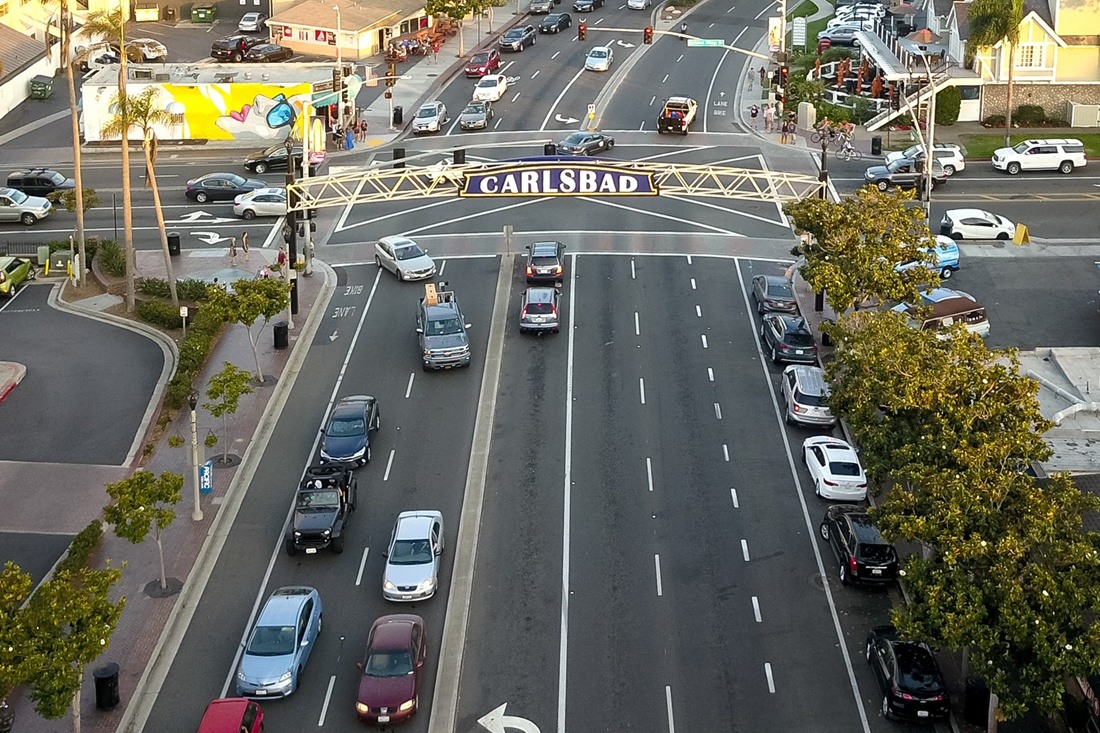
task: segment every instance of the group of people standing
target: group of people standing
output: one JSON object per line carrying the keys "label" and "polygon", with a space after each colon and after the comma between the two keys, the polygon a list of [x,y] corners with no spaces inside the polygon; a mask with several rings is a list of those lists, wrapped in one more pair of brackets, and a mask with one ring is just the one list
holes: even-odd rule
{"label": "group of people standing", "polygon": [[780,134],[780,143],[794,143],[796,132],[795,114],[790,111],[784,120],[778,103],[764,103],[763,108],[756,104],[752,104],[749,109],[749,117],[754,128],[759,129],[760,120],[762,116],[765,132],[775,132]]}
{"label": "group of people standing", "polygon": [[349,150],[354,148],[356,143],[366,142],[367,138],[367,121],[359,118],[343,128],[339,123],[333,123],[331,135],[335,146],[337,150]]}

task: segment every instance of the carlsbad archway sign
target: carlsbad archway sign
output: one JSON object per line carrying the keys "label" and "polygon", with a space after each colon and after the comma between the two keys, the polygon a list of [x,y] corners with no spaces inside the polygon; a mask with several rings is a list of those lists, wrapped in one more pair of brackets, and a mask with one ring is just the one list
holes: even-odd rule
{"label": "carlsbad archway sign", "polygon": [[557,162],[553,163],[526,163],[519,165],[497,167],[489,170],[464,172],[458,195],[467,198],[490,197],[571,196],[655,196],[659,193],[654,171],[641,171],[623,167],[590,163]]}

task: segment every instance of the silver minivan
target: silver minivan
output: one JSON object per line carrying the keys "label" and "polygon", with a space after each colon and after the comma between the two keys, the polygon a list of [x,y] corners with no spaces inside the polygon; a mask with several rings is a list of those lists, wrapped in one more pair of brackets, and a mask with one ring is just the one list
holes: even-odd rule
{"label": "silver minivan", "polygon": [[781,383],[785,412],[785,421],[789,424],[831,428],[838,422],[826,404],[829,391],[822,369],[816,366],[798,364],[785,367],[782,375]]}

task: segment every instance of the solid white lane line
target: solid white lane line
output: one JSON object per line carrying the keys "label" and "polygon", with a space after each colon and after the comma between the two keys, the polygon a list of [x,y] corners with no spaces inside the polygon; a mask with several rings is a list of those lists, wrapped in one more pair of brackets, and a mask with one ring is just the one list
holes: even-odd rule
{"label": "solid white lane line", "polygon": [[675,733],[672,699],[671,689],[670,686],[666,686],[665,689],[666,704],[668,720],[668,727],[669,733]]}
{"label": "solid white lane line", "polygon": [[639,383],[641,403],[643,406],[645,403],[645,391],[644,378],[639,378]]}
{"label": "solid white lane line", "polygon": [[360,586],[365,569],[365,567],[369,552],[369,547],[365,547],[362,556],[357,575],[355,585]]}
{"label": "solid white lane line", "polygon": [[447,263],[447,260],[443,260],[438,271],[437,275],[441,278],[443,274]]}
{"label": "solid white lane line", "polygon": [[754,613],[755,620],[758,624],[762,622],[759,603],[757,596],[753,596],[751,599]]}
{"label": "solid white lane line", "polygon": [[713,369],[709,367],[707,368],[708,378],[709,382],[713,382],[715,381]]}
{"label": "solid white lane line", "polygon": [[660,598],[663,594],[661,571],[659,554],[655,554],[655,562],[656,582],[657,594]]}
{"label": "solid white lane line", "polygon": [[734,508],[739,508],[739,502],[737,493],[735,488],[731,488],[730,490],[732,501]]}
{"label": "solid white lane line", "polygon": [[[558,105],[575,82],[586,72],[583,66],[563,88],[561,92],[554,101],[546,115],[539,129],[540,131],[544,131],[549,122],[554,115]],[[558,55],[555,52],[555,57]]]}
{"label": "solid white lane line", "polygon": [[708,347],[708,342],[707,338],[705,334],[704,334],[702,336],[701,334],[702,343],[702,347],[705,349],[709,348]]}
{"label": "solid white lane line", "polygon": [[649,483],[649,490],[653,492],[653,462],[646,456],[645,463],[645,475],[646,479]]}
{"label": "solid white lane line", "polygon": [[390,474],[395,453],[395,449],[391,449],[382,481],[388,481]]}
{"label": "solid white lane line", "polygon": [[702,317],[701,309],[699,305],[695,306],[697,317]]}
{"label": "solid white lane line", "polygon": [[631,274],[631,278],[636,280],[635,260],[632,258],[630,262]]}
{"label": "solid white lane line", "polygon": [[640,327],[639,316],[638,312],[634,312],[634,317],[635,331],[636,335],[640,335]]}
{"label": "solid white lane line", "polygon": [[770,3],[756,15],[754,19],[759,20],[763,15],[771,10],[774,3]]}
{"label": "solid white lane line", "polygon": [[[821,577],[827,577],[818,543],[816,539],[816,529],[809,513],[795,460],[779,406],[779,402],[769,369],[762,351],[757,356],[772,401],[773,411],[787,456],[788,466],[792,478],[794,490],[802,511],[804,523],[810,539],[810,545]],[[850,686],[864,733],[870,733],[870,726],[863,700],[855,675],[844,632],[840,622],[834,598],[828,583],[823,583],[823,589],[829,608],[839,648],[846,667]],[[752,313],[743,272],[740,266],[740,258],[736,258],[738,262],[737,273],[744,303],[746,307],[746,313]],[[757,338],[754,318],[749,314],[746,322],[752,338]]]}
{"label": "solid white lane line", "polygon": [[750,559],[748,546],[747,541],[748,540],[742,539],[741,544],[743,555],[744,561],[748,562]]}
{"label": "solid white lane line", "polygon": [[730,457],[729,453],[728,444],[723,444],[722,449],[725,462],[730,462]]}
{"label": "solid white lane line", "polygon": [[405,397],[407,400],[410,396],[415,376],[415,372],[409,374],[410,375],[407,386]]}
{"label": "solid white lane line", "polygon": [[696,282],[694,278],[691,278],[690,281],[691,289],[696,291],[697,287]]}
{"label": "solid white lane line", "polygon": [[[709,82],[704,102],[707,107],[713,106],[711,101],[718,74],[722,71],[723,64],[730,53],[730,49],[725,49],[714,69],[710,82]],[[742,30],[730,44],[731,46],[736,47],[741,36],[748,28],[742,28]],[[702,133],[708,133],[708,127],[709,115],[703,118]],[[737,124],[736,119],[733,124]]]}
{"label": "solid white lane line", "polygon": [[326,718],[327,712],[336,678],[336,675],[331,675],[320,714],[318,722],[318,727],[323,727]]}
{"label": "solid white lane line", "polygon": [[[571,465],[573,402],[574,330],[571,322],[568,329],[567,358],[567,376],[565,402],[565,443],[563,497],[563,535],[562,546],[563,550],[561,600],[561,622],[559,646],[559,665],[557,727],[558,733],[566,733],[566,700],[568,621],[570,578],[570,565]],[[570,321],[575,312],[577,256],[571,253],[569,300]]]}
{"label": "solid white lane line", "polygon": [[715,401],[714,406],[716,417],[716,419],[721,420],[722,418],[720,403],[716,402]]}
{"label": "solid white lane line", "polygon": [[775,693],[775,686],[770,663],[765,663],[764,667],[768,685],[769,692],[773,694]]}

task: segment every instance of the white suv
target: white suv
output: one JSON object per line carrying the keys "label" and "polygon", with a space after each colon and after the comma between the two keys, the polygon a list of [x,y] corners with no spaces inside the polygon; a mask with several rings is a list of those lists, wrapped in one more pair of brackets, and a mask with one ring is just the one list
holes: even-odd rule
{"label": "white suv", "polygon": [[[933,154],[934,160],[940,163],[948,176],[965,169],[965,163],[961,149],[959,145],[950,143],[933,143]],[[916,144],[902,151],[893,151],[886,154],[885,161],[887,165],[898,159],[907,159],[917,161],[924,160],[924,145]]]}
{"label": "white suv", "polygon": [[1075,168],[1085,166],[1086,162],[1083,142],[1075,139],[1035,139],[1024,141],[1011,148],[1002,148],[995,151],[992,158],[993,167],[1013,175],[1025,170],[1057,170],[1064,174],[1072,173]]}

